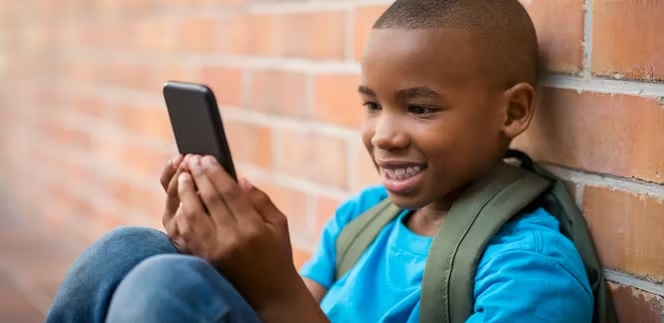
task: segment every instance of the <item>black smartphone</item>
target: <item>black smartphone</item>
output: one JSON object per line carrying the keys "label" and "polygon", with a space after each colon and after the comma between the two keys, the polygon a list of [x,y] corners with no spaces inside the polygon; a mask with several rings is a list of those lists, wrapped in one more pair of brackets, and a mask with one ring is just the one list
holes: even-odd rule
{"label": "black smartphone", "polygon": [[214,156],[230,175],[237,180],[236,172],[227,140],[220,114],[213,91],[208,86],[201,84],[176,81],[167,81],[163,87],[163,94],[171,123],[178,150],[183,155],[189,154],[208,155]]}

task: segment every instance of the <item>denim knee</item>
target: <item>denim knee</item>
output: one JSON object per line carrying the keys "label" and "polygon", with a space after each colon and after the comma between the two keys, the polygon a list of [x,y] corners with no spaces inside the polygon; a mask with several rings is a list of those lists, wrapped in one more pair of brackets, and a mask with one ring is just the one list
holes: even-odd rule
{"label": "denim knee", "polygon": [[131,271],[118,287],[110,305],[107,322],[224,322],[231,309],[222,292],[218,291],[218,284],[224,279],[215,269],[202,259],[191,256],[181,255],[162,255],[152,257],[144,261]]}
{"label": "denim knee", "polygon": [[107,310],[111,297],[117,286],[131,270],[145,259],[156,255],[177,252],[164,233],[154,229],[141,227],[127,227],[118,227],[106,234],[84,251],[76,260],[67,273],[56,295],[47,317],[47,322],[85,321],[90,322],[102,322]]}

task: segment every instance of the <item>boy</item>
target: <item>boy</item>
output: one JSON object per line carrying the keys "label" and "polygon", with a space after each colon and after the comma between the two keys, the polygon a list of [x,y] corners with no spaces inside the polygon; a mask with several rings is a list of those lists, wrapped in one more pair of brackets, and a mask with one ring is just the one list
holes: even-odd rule
{"label": "boy", "polygon": [[[163,221],[170,240],[158,232],[137,228],[120,228],[99,241],[84,253],[67,275],[46,322],[338,322],[419,322],[422,278],[432,240],[446,220],[449,209],[466,188],[492,170],[501,161],[512,139],[527,129],[533,114],[537,76],[537,40],[531,20],[517,0],[397,0],[375,23],[363,58],[359,91],[368,112],[362,138],[382,177],[383,185],[368,188],[341,205],[325,227],[318,250],[298,275],[290,260],[290,246],[285,218],[263,193],[243,179],[236,183],[210,157],[192,156],[176,160],[165,170],[162,182],[169,196]],[[591,322],[593,313],[593,296],[582,261],[573,243],[560,233],[556,219],[539,207],[515,217],[492,238],[481,257],[474,280],[474,309],[467,322]],[[383,228],[355,265],[343,277],[335,278],[335,242],[344,227],[368,209],[387,198],[405,211]]]}

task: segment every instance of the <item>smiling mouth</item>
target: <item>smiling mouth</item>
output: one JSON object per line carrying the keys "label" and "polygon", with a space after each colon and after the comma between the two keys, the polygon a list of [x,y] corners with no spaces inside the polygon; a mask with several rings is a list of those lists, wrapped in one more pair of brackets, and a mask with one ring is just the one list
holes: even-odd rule
{"label": "smiling mouth", "polygon": [[427,167],[419,165],[415,165],[417,166],[412,166],[400,168],[380,168],[384,173],[386,178],[392,180],[404,180],[412,177],[417,175],[423,171]]}

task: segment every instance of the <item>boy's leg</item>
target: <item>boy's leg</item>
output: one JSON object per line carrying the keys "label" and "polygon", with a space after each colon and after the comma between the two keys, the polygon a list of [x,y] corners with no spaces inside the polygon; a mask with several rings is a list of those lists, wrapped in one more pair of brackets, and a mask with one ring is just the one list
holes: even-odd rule
{"label": "boy's leg", "polygon": [[112,299],[106,322],[111,323],[139,322],[146,323],[195,322],[214,322],[259,323],[260,319],[251,307],[222,275],[206,261],[196,257],[185,255],[159,255],[146,260],[137,266],[119,285]]}
{"label": "boy's leg", "polygon": [[59,289],[46,319],[46,323],[74,323],[79,322],[100,323],[104,321],[112,296],[117,286],[131,270],[144,260],[152,256],[177,252],[165,234],[157,230],[137,227],[121,227],[112,231],[93,244],[79,256],[67,273],[64,280]]}

